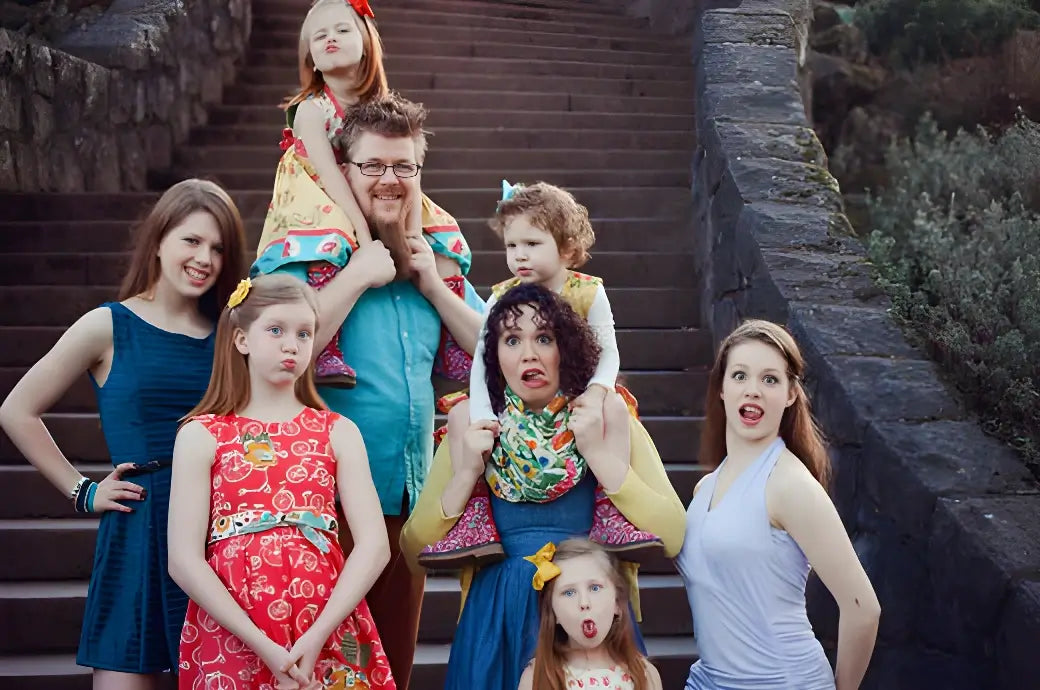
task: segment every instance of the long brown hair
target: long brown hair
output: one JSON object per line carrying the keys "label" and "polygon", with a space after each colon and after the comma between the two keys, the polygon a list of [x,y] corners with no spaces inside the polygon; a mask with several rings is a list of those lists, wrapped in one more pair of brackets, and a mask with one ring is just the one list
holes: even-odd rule
{"label": "long brown hair", "polygon": [[[182,419],[187,420],[194,416],[204,414],[226,415],[241,410],[250,402],[251,391],[247,357],[238,351],[234,342],[237,331],[248,329],[267,307],[290,303],[302,303],[314,311],[317,331],[318,308],[316,296],[312,288],[293,276],[275,273],[255,278],[244,300],[235,307],[225,307],[218,321],[215,339],[213,368],[207,391],[197,406]],[[295,383],[295,395],[302,404],[315,409],[325,409],[326,406],[318,394],[314,382],[313,365],[309,364],[303,375]]]}
{"label": "long brown hair", "polygon": [[148,294],[155,286],[161,274],[161,267],[158,255],[160,244],[169,232],[184,222],[191,214],[201,211],[209,213],[217,223],[223,246],[222,268],[213,287],[200,298],[199,310],[215,320],[222,305],[228,300],[244,270],[245,233],[242,219],[235,204],[226,191],[214,182],[193,178],[184,180],[172,186],[164,193],[135,230],[130,264],[119,291],[118,300],[125,300],[135,296]]}
{"label": "long brown hair", "polygon": [[[617,604],[619,611],[603,643],[612,660],[624,667],[634,682],[634,690],[647,690],[649,686],[645,666],[646,662],[635,643],[629,605],[629,587],[619,567],[618,561],[600,546],[584,538],[570,538],[557,545],[553,560],[556,565],[566,560],[592,554],[602,558],[617,593]],[[566,690],[566,671],[568,635],[558,623],[552,605],[553,594],[557,578],[548,581],[539,594],[540,621],[533,673],[533,690]]]}
{"label": "long brown hair", "polygon": [[786,374],[795,394],[795,401],[783,412],[778,433],[788,448],[808,469],[814,478],[826,489],[829,485],[831,468],[822,434],[811,414],[810,402],[802,383],[805,372],[805,361],[795,340],[782,326],[763,320],[748,320],[736,328],[720,345],[709,379],[706,396],[706,415],[700,443],[700,463],[712,468],[717,467],[727,454],[726,441],[726,416],[721,394],[729,354],[736,345],[751,341],[759,342],[776,349],[785,360],[787,367]]}
{"label": "long brown hair", "polygon": [[362,57],[356,68],[358,78],[354,93],[355,97],[362,102],[382,97],[388,93],[388,83],[383,62],[383,50],[381,40],[373,18],[361,15],[345,0],[315,0],[301,25],[298,47],[298,55],[300,90],[284,102],[281,107],[287,109],[323,92],[325,87],[325,80],[321,72],[316,70],[310,51],[308,21],[316,9],[330,5],[343,5],[351,9],[359,27],[362,31]]}

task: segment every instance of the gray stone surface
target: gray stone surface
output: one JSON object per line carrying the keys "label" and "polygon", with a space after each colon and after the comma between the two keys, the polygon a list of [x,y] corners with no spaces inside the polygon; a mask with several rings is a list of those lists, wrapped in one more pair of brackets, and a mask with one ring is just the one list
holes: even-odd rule
{"label": "gray stone surface", "polygon": [[734,84],[727,81],[705,84],[700,112],[706,117],[725,121],[768,123],[807,126],[808,124],[801,98],[797,90],[790,87],[781,87],[752,84]]}
{"label": "gray stone surface", "polygon": [[719,122],[714,125],[722,147],[738,160],[749,158],[771,158],[826,167],[827,157],[812,128],[788,125],[735,122]]}
{"label": "gray stone surface", "polygon": [[821,355],[850,355],[920,359],[923,355],[906,343],[901,333],[892,321],[885,306],[869,307],[846,304],[831,305],[814,303],[791,304],[792,317],[798,320],[805,329],[814,331],[814,349]]}
{"label": "gray stone surface", "polygon": [[797,36],[793,21],[785,11],[779,9],[752,14],[745,13],[739,8],[729,11],[718,11],[707,14],[702,21],[703,39],[705,44],[726,43],[748,43],[754,45],[774,45],[795,48],[797,44]]}
{"label": "gray stone surface", "polygon": [[994,650],[998,679],[1002,686],[1011,687],[1025,678],[1040,679],[1040,655],[1037,650],[1036,641],[1040,639],[1040,579],[1040,573],[1034,573],[1034,580],[1015,583],[1011,594],[1004,606]]}
{"label": "gray stone surface", "polygon": [[708,83],[718,82],[785,87],[789,86],[797,77],[798,65],[793,51],[781,45],[752,46],[723,43],[705,45],[701,57]]}
{"label": "gray stone surface", "polygon": [[927,557],[931,578],[930,607],[922,621],[923,636],[936,647],[960,654],[972,654],[998,635],[1001,610],[1011,584],[1024,574],[1040,575],[1040,523],[1037,519],[1037,495],[966,498],[943,498],[938,501]]}
{"label": "gray stone surface", "polygon": [[[0,189],[10,191],[108,191],[145,189],[148,170],[169,167],[173,146],[185,140],[191,127],[204,123],[206,105],[218,102],[244,58],[251,24],[251,0],[115,0],[98,21],[64,36],[56,49],[0,29],[0,142],[11,155],[0,169]],[[26,136],[38,144],[46,142],[49,153],[40,156],[36,147],[19,145]]]}

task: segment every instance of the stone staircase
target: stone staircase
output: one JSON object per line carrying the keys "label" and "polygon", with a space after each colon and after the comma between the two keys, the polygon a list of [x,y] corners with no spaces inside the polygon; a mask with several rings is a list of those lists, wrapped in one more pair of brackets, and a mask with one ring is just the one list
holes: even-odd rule
{"label": "stone staircase", "polygon": [[[687,502],[703,470],[695,461],[712,341],[698,323],[699,279],[695,274],[688,215],[691,157],[695,146],[690,48],[687,42],[651,34],[645,22],[624,16],[622,0],[399,0],[376,4],[391,86],[430,108],[431,148],[424,172],[424,191],[458,218],[476,254],[471,280],[482,289],[508,276],[500,243],[484,223],[497,201],[499,180],[552,182],[568,187],[590,210],[598,240],[586,270],[605,278],[615,313],[624,373],[681,498]],[[150,193],[11,195],[0,197],[0,392],[3,396],[75,318],[113,295],[123,267],[131,223],[158,195]],[[0,650],[0,690],[77,690],[91,687],[89,672],[74,663],[97,520],[80,518],[1,435],[0,438]],[[295,40],[309,0],[253,0],[252,52],[238,82],[178,151],[176,169],[153,174],[153,190],[188,175],[213,178],[230,190],[247,222],[251,246],[255,246],[270,195],[283,115],[275,106],[294,84]],[[663,559],[644,568],[641,580],[646,643],[668,687],[679,687],[696,652],[685,592],[671,564]],[[85,375],[46,417],[47,425],[67,456],[92,478],[100,479],[110,468],[89,383]],[[440,688],[458,609],[458,585],[449,575],[428,579],[412,688]]]}

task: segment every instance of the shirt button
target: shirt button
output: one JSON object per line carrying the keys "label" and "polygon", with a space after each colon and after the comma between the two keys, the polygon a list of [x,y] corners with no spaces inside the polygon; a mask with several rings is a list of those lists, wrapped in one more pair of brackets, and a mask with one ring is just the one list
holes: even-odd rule
{"label": "shirt button", "polygon": [[408,338],[408,333],[407,331],[403,331],[402,333],[402,337],[406,339]]}
{"label": "shirt button", "polygon": [[401,297],[398,295],[399,296],[395,296],[395,300],[398,301],[400,301]]}

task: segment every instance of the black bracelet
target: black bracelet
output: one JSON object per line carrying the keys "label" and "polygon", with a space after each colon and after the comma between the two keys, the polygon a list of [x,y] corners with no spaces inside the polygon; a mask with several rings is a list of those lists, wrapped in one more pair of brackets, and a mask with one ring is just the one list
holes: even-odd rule
{"label": "black bracelet", "polygon": [[86,505],[91,486],[98,483],[92,480],[88,480],[80,489],[76,497],[74,506],[77,513],[88,513]]}

